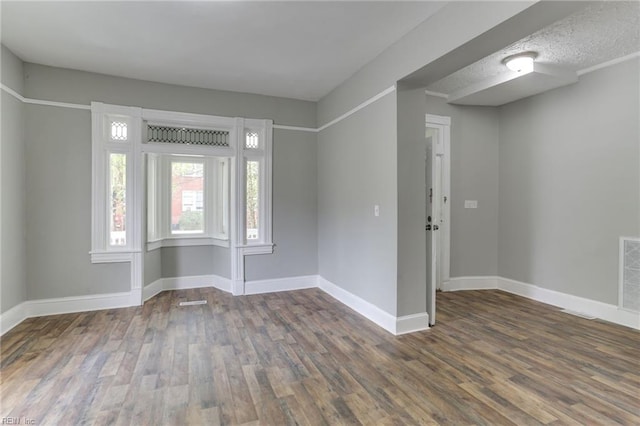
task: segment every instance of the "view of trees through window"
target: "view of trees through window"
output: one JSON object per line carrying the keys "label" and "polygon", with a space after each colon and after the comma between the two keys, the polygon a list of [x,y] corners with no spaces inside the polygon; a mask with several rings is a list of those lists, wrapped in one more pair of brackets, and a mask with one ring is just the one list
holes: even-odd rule
{"label": "view of trees through window", "polygon": [[110,245],[115,246],[122,246],[126,245],[126,154],[120,153],[111,153],[109,158],[110,162],[109,178],[111,202],[110,203]]}
{"label": "view of trees through window", "polygon": [[259,161],[246,161],[246,216],[247,240],[254,240],[259,239]]}
{"label": "view of trees through window", "polygon": [[183,162],[173,161],[171,164],[171,234],[191,234],[204,232],[204,163],[200,162]]}

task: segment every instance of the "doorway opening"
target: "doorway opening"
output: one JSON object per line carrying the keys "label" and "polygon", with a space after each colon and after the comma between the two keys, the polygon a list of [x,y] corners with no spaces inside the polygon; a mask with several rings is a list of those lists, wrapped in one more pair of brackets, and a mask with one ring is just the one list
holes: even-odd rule
{"label": "doorway opening", "polygon": [[451,121],[450,117],[426,114],[425,147],[426,154],[425,163],[425,184],[426,198],[425,215],[427,282],[427,310],[430,325],[436,325],[436,292],[442,289],[442,283],[449,281],[450,265],[450,129]]}

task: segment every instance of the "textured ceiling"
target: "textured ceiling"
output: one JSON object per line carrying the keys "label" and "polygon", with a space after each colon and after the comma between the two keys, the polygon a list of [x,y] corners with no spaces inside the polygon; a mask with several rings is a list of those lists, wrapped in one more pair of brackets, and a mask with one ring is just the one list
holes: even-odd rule
{"label": "textured ceiling", "polygon": [[197,87],[219,89],[311,100],[321,98],[392,44],[443,6],[444,2],[374,1],[345,2],[341,1],[259,2],[231,1],[54,1],[36,2],[0,0],[2,43],[22,59],[28,62],[139,79]]}
{"label": "textured ceiling", "polygon": [[582,70],[601,63],[640,51],[640,2],[605,1],[593,4],[527,37],[500,51],[486,57],[428,86],[427,90],[440,93],[449,94],[482,81],[502,74],[508,71],[501,61],[509,55],[526,51],[534,51],[538,53],[536,62],[561,66],[576,71]]}

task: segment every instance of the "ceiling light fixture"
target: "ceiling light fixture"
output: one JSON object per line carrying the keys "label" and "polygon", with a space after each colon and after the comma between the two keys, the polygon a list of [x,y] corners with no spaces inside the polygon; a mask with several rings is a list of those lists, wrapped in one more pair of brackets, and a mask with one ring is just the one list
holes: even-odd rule
{"label": "ceiling light fixture", "polygon": [[524,73],[528,73],[533,71],[533,66],[534,60],[537,56],[537,53],[533,52],[524,52],[506,57],[502,62],[511,70],[515,72]]}

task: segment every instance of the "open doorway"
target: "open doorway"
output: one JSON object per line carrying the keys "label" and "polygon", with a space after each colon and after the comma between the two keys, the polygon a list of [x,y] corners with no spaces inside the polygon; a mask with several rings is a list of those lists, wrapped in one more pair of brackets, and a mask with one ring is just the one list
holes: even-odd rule
{"label": "open doorway", "polygon": [[449,117],[426,114],[425,142],[426,152],[425,160],[426,222],[425,230],[426,234],[427,296],[427,310],[430,325],[436,325],[436,292],[442,289],[442,283],[449,280],[449,265],[450,251],[449,247],[450,233],[450,129],[451,121]]}

